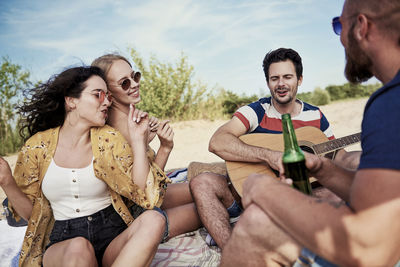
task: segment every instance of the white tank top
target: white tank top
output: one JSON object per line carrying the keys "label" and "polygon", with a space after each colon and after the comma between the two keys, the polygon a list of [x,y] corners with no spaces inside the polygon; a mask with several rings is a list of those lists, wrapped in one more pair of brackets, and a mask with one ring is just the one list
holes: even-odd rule
{"label": "white tank top", "polygon": [[92,215],[94,213],[107,207],[111,204],[111,198],[108,189],[107,184],[95,176],[93,168],[93,160],[87,167],[81,168],[66,168],[57,166],[53,159],[52,160],[42,182],[42,190],[45,196],[49,200],[54,216],[55,220],[66,220],[79,217]]}

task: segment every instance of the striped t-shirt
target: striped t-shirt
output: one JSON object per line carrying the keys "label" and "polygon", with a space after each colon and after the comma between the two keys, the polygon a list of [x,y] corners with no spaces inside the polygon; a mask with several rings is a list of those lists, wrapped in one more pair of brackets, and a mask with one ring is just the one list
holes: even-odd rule
{"label": "striped t-shirt", "polygon": [[[276,110],[271,102],[271,97],[266,98],[262,98],[257,101],[238,109],[233,115],[240,119],[247,129],[247,133],[263,133],[278,134],[282,133],[282,129],[281,114]],[[298,100],[302,106],[302,111],[296,116],[292,118],[292,122],[295,129],[306,126],[312,126],[321,130],[327,137],[330,140],[334,139],[334,136],[328,121],[319,108]]]}

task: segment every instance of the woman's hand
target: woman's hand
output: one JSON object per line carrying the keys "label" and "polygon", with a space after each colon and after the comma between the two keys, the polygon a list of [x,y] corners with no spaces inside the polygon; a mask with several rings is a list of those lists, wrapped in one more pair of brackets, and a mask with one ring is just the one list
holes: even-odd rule
{"label": "woman's hand", "polygon": [[135,108],[131,103],[128,118],[128,129],[132,144],[134,144],[137,142],[141,142],[145,141],[147,146],[147,143],[150,129],[149,124],[149,122],[148,113]]}
{"label": "woman's hand", "polygon": [[7,161],[0,157],[0,185],[1,187],[5,187],[11,183],[13,183],[15,182],[13,178],[11,169]]}
{"label": "woman's hand", "polygon": [[152,116],[151,118],[150,116],[149,123],[150,131],[148,141],[149,143],[153,140],[157,133],[158,128],[160,123],[158,119],[158,118]]}
{"label": "woman's hand", "polygon": [[173,139],[174,135],[173,129],[172,128],[169,123],[169,120],[163,120],[160,124],[157,131],[157,135],[160,141],[160,148],[171,151],[174,145]]}
{"label": "woman's hand", "polygon": [[133,156],[134,160],[132,170],[132,181],[139,186],[140,189],[144,190],[146,186],[146,181],[150,169],[149,164],[148,158],[146,154],[148,147],[148,138],[150,129],[149,124],[149,118],[147,113],[137,109],[131,104],[128,117],[128,128],[130,140],[130,144],[132,148]]}

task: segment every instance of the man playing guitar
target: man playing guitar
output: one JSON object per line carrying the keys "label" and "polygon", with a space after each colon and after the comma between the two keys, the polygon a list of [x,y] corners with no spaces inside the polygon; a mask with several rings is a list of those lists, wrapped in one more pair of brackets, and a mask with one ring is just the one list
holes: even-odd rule
{"label": "man playing guitar", "polygon": [[[283,48],[268,52],[264,59],[263,67],[271,97],[261,99],[237,110],[230,121],[221,126],[210,139],[209,150],[227,161],[232,161],[258,163],[265,163],[282,175],[284,171],[281,164],[282,152],[247,144],[238,138],[247,133],[259,133],[278,134],[282,133],[281,114],[290,113],[292,118],[295,129],[306,126],[312,126],[320,129],[330,141],[334,136],[328,121],[321,111],[316,107],[296,99],[297,90],[303,79],[302,73],[303,69],[301,58],[295,50]],[[231,235],[233,219],[241,214],[242,209],[235,199],[230,188],[226,177],[218,174],[207,172],[194,177],[189,184],[195,201],[200,218],[210,234],[205,241],[210,245],[218,245],[222,250]],[[355,169],[358,165],[360,152],[347,152],[342,149],[336,153],[335,160],[338,164],[346,161],[346,167]]]}

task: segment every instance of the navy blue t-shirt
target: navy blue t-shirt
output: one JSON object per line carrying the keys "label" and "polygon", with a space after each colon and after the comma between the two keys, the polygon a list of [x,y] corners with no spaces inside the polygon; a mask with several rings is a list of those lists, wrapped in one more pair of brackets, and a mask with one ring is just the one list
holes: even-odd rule
{"label": "navy blue t-shirt", "polygon": [[400,170],[400,70],[394,78],[394,79],[378,90],[371,96],[366,105],[362,123],[362,132],[361,137],[362,155],[360,161],[359,169],[372,168],[379,168]]}

